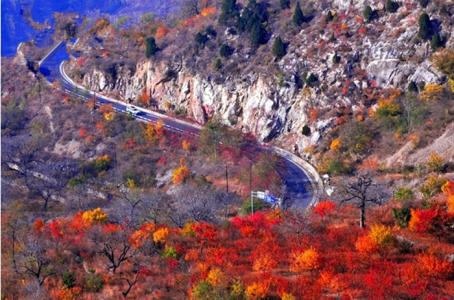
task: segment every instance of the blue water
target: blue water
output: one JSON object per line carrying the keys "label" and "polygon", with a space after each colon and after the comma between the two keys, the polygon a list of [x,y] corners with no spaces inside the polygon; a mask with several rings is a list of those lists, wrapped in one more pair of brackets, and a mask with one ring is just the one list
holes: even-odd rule
{"label": "blue water", "polygon": [[113,16],[128,15],[137,18],[144,13],[151,12],[158,16],[164,16],[176,10],[181,0],[150,0],[146,1],[140,0],[1,0],[2,7],[1,12],[1,25],[2,29],[1,36],[1,56],[14,56],[19,43],[27,41],[34,40],[39,47],[50,46],[53,42],[51,38],[54,29],[38,32],[29,25],[24,15],[25,12],[30,12],[34,21],[42,23],[48,21],[52,26],[53,22],[53,14],[56,12],[76,13],[82,16],[91,16],[108,15]]}

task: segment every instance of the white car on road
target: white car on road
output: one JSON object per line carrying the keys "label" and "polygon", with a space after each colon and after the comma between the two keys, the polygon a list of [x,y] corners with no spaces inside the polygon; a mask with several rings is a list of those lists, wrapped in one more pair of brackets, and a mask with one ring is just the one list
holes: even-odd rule
{"label": "white car on road", "polygon": [[141,111],[136,107],[132,105],[128,105],[126,108],[126,112],[131,114],[135,116],[139,115]]}

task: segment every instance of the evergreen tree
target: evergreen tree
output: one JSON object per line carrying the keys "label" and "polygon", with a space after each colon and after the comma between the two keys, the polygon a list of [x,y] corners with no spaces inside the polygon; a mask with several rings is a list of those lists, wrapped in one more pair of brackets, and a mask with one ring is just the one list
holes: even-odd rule
{"label": "evergreen tree", "polygon": [[419,3],[422,8],[428,7],[427,6],[429,2],[429,0],[419,0]]}
{"label": "evergreen tree", "polygon": [[318,82],[318,78],[315,74],[311,73],[306,79],[306,84],[311,87],[312,87],[316,86]]}
{"label": "evergreen tree", "polygon": [[251,44],[253,48],[257,48],[262,44],[266,43],[266,37],[267,33],[265,29],[263,27],[261,23],[257,22],[256,22],[253,27],[251,31],[250,40],[251,40]]}
{"label": "evergreen tree", "polygon": [[159,50],[159,49],[156,44],[155,38],[153,37],[148,37],[146,40],[146,57],[149,58],[155,55]]}
{"label": "evergreen tree", "polygon": [[418,92],[418,88],[415,82],[413,81],[411,81],[408,85],[408,91],[416,93]]}
{"label": "evergreen tree", "polygon": [[300,6],[299,2],[296,3],[298,4],[296,4],[292,20],[293,20],[293,22],[296,26],[300,26],[305,22],[305,18]]}
{"label": "evergreen tree", "polygon": [[219,23],[223,25],[231,25],[231,24],[236,22],[239,16],[238,8],[237,7],[236,0],[223,0],[222,3],[221,8],[221,12],[219,18]]}
{"label": "evergreen tree", "polygon": [[235,50],[226,44],[222,44],[220,48],[220,55],[223,57],[228,57],[233,54],[234,51]]}
{"label": "evergreen tree", "polygon": [[419,18],[419,37],[424,40],[425,40],[429,39],[432,33],[431,26],[431,22],[430,18],[427,13],[425,13],[425,12],[421,14]]}
{"label": "evergreen tree", "polygon": [[334,18],[334,16],[332,12],[331,11],[330,9],[325,17],[325,20],[327,23],[332,21]]}
{"label": "evergreen tree", "polygon": [[399,6],[400,5],[396,2],[392,0],[387,0],[386,5],[385,4],[386,11],[391,12],[389,13],[394,13],[398,10]]}
{"label": "evergreen tree", "polygon": [[201,32],[198,32],[195,36],[195,42],[199,45],[203,47],[206,43],[209,40],[207,35]]}
{"label": "evergreen tree", "polygon": [[280,0],[280,5],[281,9],[286,9],[290,8],[290,0]]}
{"label": "evergreen tree", "polygon": [[373,12],[372,8],[368,5],[367,5],[364,10],[363,12],[363,16],[366,22],[370,22],[372,18],[372,14]]}
{"label": "evergreen tree", "polygon": [[272,47],[272,52],[273,54],[278,60],[285,56],[286,52],[286,46],[284,42],[282,40],[280,36],[275,39],[275,40]]}
{"label": "evergreen tree", "polygon": [[437,50],[438,48],[442,47],[443,43],[443,42],[439,34],[437,33],[433,35],[431,39],[431,47],[433,51]]}

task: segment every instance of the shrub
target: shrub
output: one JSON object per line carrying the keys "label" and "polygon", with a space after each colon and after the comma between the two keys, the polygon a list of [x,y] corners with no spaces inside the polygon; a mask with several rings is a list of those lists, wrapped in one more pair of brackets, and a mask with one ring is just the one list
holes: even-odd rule
{"label": "shrub", "polygon": [[436,67],[450,78],[454,80],[454,50],[452,49],[444,49],[440,51],[439,51],[433,55],[432,60]]}
{"label": "shrub", "polygon": [[420,189],[421,192],[425,198],[429,198],[441,192],[441,187],[448,181],[444,178],[435,176],[431,176],[427,178],[423,184]]}
{"label": "shrub", "polygon": [[425,85],[424,89],[420,94],[420,96],[421,100],[428,101],[432,101],[439,100],[442,94],[444,89],[443,86],[435,83],[431,83],[426,85]]}
{"label": "shrub", "polygon": [[400,201],[408,201],[413,199],[414,195],[413,191],[411,189],[403,187],[401,187],[394,192],[394,198]]}
{"label": "shrub", "polygon": [[426,165],[429,171],[435,172],[439,172],[443,170],[444,165],[444,161],[442,157],[435,152],[432,152],[429,157],[427,161]]}
{"label": "shrub", "polygon": [[67,288],[71,288],[75,286],[76,281],[76,277],[74,272],[66,271],[64,273],[63,271],[62,279],[63,283]]}
{"label": "shrub", "polygon": [[252,203],[251,203],[250,199],[245,200],[242,204],[239,210],[239,213],[242,215],[246,215],[252,213],[252,205],[253,204],[254,213],[258,211],[263,210],[267,208],[269,208],[269,206],[267,203],[260,199],[254,198]]}
{"label": "shrub", "polygon": [[424,40],[428,40],[430,37],[432,33],[431,22],[430,18],[427,13],[426,14],[425,12],[421,14],[419,18],[419,37]]}
{"label": "shrub", "polygon": [[189,177],[190,173],[189,169],[187,166],[183,165],[174,170],[172,176],[172,182],[175,184],[180,184],[182,183]]}
{"label": "shrub", "polygon": [[233,54],[234,50],[234,49],[226,44],[222,44],[219,51],[221,56],[224,57],[228,57]]}
{"label": "shrub", "polygon": [[405,207],[406,208],[393,208],[392,210],[392,214],[396,224],[400,227],[404,228],[407,227],[411,217],[410,209]]}
{"label": "shrub", "polygon": [[175,248],[171,246],[168,246],[166,245],[162,255],[165,258],[175,258],[175,260],[178,256],[177,252]]}
{"label": "shrub", "polygon": [[305,17],[301,9],[299,1],[296,4],[293,15],[292,20],[294,24],[295,25],[299,27],[300,26],[305,22]]}
{"label": "shrub", "polygon": [[372,225],[370,230],[369,233],[370,238],[380,247],[383,247],[390,244],[392,242],[394,238],[391,229],[387,226],[380,224],[374,224],[376,225]]}
{"label": "shrub", "polygon": [[149,58],[155,55],[159,50],[158,46],[157,45],[154,37],[148,37],[146,40],[146,57]]}
{"label": "shrub", "polygon": [[432,224],[434,220],[437,216],[438,214],[436,210],[434,209],[411,209],[411,216],[408,226],[409,224],[409,229],[416,232],[427,232],[431,230],[432,228]]}
{"label": "shrub", "polygon": [[318,252],[314,249],[313,248],[309,248],[309,249],[299,252],[293,253],[292,256],[292,262],[290,268],[291,272],[300,272],[304,271],[317,269],[319,266],[319,256]]}
{"label": "shrub", "polygon": [[280,36],[278,36],[275,40],[272,47],[272,53],[278,60],[282,58],[282,57],[286,55],[286,46],[284,42],[282,40]]}
{"label": "shrub", "polygon": [[85,289],[90,292],[99,292],[103,287],[103,280],[101,276],[93,272],[91,272],[87,274],[85,278]]}

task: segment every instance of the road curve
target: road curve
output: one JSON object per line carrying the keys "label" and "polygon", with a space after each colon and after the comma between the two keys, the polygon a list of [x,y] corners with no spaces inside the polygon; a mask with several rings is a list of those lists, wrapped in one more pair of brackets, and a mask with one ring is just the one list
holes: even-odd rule
{"label": "road curve", "polygon": [[[264,149],[270,150],[282,157],[284,160],[284,166],[278,171],[284,182],[286,187],[286,191],[284,203],[285,207],[303,209],[313,205],[318,200],[318,196],[323,190],[322,180],[316,170],[309,164],[293,154],[280,148],[268,146],[264,145]],[[49,82],[59,82],[62,90],[67,94],[81,98],[85,100],[95,97],[97,105],[104,104],[111,104],[116,112],[126,113],[127,104],[121,101],[97,94],[76,83],[65,73],[64,66],[69,57],[67,53],[65,42],[59,42],[39,63],[39,70]],[[158,120],[162,120],[166,129],[172,131],[191,135],[198,136],[201,129],[200,125],[177,119],[149,110],[138,107],[142,112],[136,117],[139,121],[156,123]]]}

